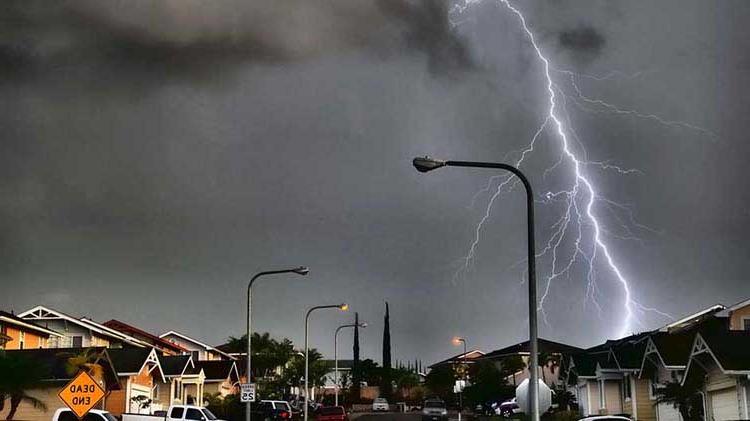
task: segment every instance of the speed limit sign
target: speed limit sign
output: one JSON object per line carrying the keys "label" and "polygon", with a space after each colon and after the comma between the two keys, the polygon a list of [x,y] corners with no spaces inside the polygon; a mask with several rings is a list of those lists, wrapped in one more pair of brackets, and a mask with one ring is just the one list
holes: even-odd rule
{"label": "speed limit sign", "polygon": [[256,394],[255,384],[249,383],[241,383],[241,402],[255,402],[255,398]]}

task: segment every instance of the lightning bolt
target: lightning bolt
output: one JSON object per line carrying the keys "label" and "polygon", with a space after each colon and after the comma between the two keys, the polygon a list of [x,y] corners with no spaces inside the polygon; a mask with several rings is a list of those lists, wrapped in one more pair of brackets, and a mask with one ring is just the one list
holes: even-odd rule
{"label": "lightning bolt", "polygon": [[[617,79],[633,80],[649,72],[626,73],[615,71],[600,76],[581,74],[554,67],[542,51],[522,12],[507,0],[494,0],[517,19],[543,70],[548,106],[546,114],[526,147],[520,151],[514,165],[521,168],[529,156],[534,153],[537,142],[547,133],[559,141],[560,158],[544,171],[543,179],[563,166],[572,170],[572,184],[564,190],[545,193],[537,202],[544,204],[563,203],[564,210],[559,218],[549,227],[550,234],[536,258],[550,258],[551,264],[539,302],[538,311],[542,314],[544,322],[549,324],[545,307],[554,281],[563,276],[571,277],[572,268],[582,265],[585,269],[587,284],[583,303],[592,302],[601,316],[602,307],[597,300],[600,290],[597,281],[597,263],[607,270],[622,291],[621,305],[624,314],[615,334],[621,338],[632,332],[635,324],[642,324],[638,316],[649,312],[673,319],[668,313],[638,303],[633,296],[631,283],[619,266],[607,239],[609,237],[624,240],[641,240],[631,228],[654,233],[659,232],[637,222],[630,207],[607,198],[598,193],[589,173],[594,170],[613,171],[620,175],[641,175],[641,170],[622,167],[609,161],[589,161],[585,148],[573,126],[568,111],[568,100],[583,112],[606,113],[648,120],[670,129],[694,130],[714,139],[718,136],[709,130],[686,122],[662,118],[658,115],[625,108],[597,98],[592,98],[584,94],[576,82],[581,79],[604,81]],[[486,186],[472,198],[472,206],[483,194],[490,194],[487,206],[475,228],[472,242],[453,278],[454,283],[468,272],[476,255],[482,232],[497,198],[517,187],[520,183],[511,176],[491,176]],[[619,222],[624,232],[618,233],[606,229],[598,212],[603,210]],[[462,14],[468,8],[482,0],[464,0],[453,5],[449,15]],[[573,93],[568,93],[555,83],[553,74],[567,76]],[[571,243],[572,249],[566,253],[562,248]]]}

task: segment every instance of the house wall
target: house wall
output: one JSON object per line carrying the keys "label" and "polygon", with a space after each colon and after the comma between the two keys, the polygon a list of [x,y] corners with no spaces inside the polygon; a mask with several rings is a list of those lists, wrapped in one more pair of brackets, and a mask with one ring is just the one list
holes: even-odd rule
{"label": "house wall", "polygon": [[3,348],[7,350],[16,350],[20,349],[20,342],[21,332],[24,332],[23,349],[33,349],[46,347],[46,340],[47,336],[42,336],[35,331],[21,328],[16,326],[0,322],[5,326],[5,334],[13,338],[7,342]]}
{"label": "house wall", "polygon": [[718,421],[722,421],[726,419],[738,419],[743,412],[742,407],[743,405],[742,398],[738,392],[737,381],[735,377],[724,375],[718,368],[714,367],[708,373],[705,385],[707,396],[707,412],[710,420]]}
{"label": "house wall", "polygon": [[656,409],[654,405],[655,401],[650,398],[650,380],[646,379],[634,378],[631,387],[633,397],[635,401],[635,410],[634,414],[637,421],[656,421]]}
{"label": "house wall", "polygon": [[106,399],[105,404],[106,402],[105,409],[111,413],[118,416],[127,411],[125,404],[127,397],[127,390],[126,392],[127,384],[127,379],[123,378],[120,382],[120,390],[115,390],[110,392]]}
{"label": "house wall", "polygon": [[593,415],[598,414],[600,409],[599,394],[599,385],[597,381],[593,380],[587,381],[588,395],[587,393],[588,401],[588,414]]}
{"label": "house wall", "polygon": [[622,397],[621,384],[619,380],[604,380],[605,402],[605,414],[618,414],[623,412],[622,403]]}
{"label": "house wall", "polygon": [[192,342],[186,340],[177,336],[171,335],[166,335],[163,339],[167,340],[180,346],[190,351],[198,351],[198,360],[202,361],[209,360],[222,360],[221,355],[215,352],[209,351],[202,347]]}
{"label": "house wall", "polygon": [[222,382],[213,382],[205,381],[203,389],[204,393],[212,394],[216,393],[220,393],[223,397],[231,394],[235,391],[235,387],[231,383],[230,381],[226,380]]}
{"label": "house wall", "polygon": [[111,345],[109,340],[93,333],[88,329],[65,320],[28,320],[31,322],[55,331],[64,335],[63,338],[53,336],[48,339],[48,348],[65,348],[73,346],[73,336],[82,336],[82,347],[98,346],[109,347]]}
{"label": "house wall", "polygon": [[734,311],[730,315],[730,330],[743,330],[743,318],[750,318],[750,305],[747,306],[743,307]]}

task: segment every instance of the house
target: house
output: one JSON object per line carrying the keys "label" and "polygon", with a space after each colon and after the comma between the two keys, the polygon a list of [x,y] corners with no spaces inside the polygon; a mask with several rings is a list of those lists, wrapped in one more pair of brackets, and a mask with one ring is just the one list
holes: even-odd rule
{"label": "house", "polygon": [[104,326],[134,338],[148,344],[162,353],[166,355],[180,355],[188,352],[188,350],[175,343],[174,343],[133,326],[118,320],[113,319],[101,324]]}
{"label": "house", "polygon": [[[539,378],[549,385],[560,385],[564,382],[561,375],[565,370],[565,366],[570,355],[581,353],[584,349],[562,343],[544,339],[538,338],[537,343],[541,366],[537,368]],[[499,369],[513,359],[522,362],[524,367],[506,378],[508,383],[514,385],[520,384],[524,380],[529,377],[528,365],[530,353],[530,349],[529,340],[523,342],[517,343],[498,350],[493,351],[485,355],[478,358],[477,360],[489,360],[495,362]]]}
{"label": "house", "polygon": [[341,386],[343,378],[347,378],[350,385],[352,379],[351,375],[351,371],[355,360],[347,359],[338,359],[338,374],[336,374],[336,362],[333,360],[320,360],[326,368],[327,372],[324,379],[324,384],[321,389],[321,394],[334,394],[336,387],[336,380],[338,377],[338,384]]}
{"label": "house", "polygon": [[640,421],[656,421],[656,413],[654,403],[651,398],[651,382],[647,379],[640,376],[643,358],[650,333],[636,335],[625,339],[613,347],[615,358],[623,376],[621,388],[622,392],[622,412],[631,415],[633,419]]}
{"label": "house", "polygon": [[237,392],[239,386],[240,378],[236,362],[232,360],[214,360],[210,361],[199,361],[195,363],[195,368],[203,371],[205,377],[202,392],[199,396],[203,397],[203,393],[212,394],[218,394],[223,397]]}
{"label": "house", "polygon": [[459,354],[450,357],[444,360],[440,361],[428,366],[428,369],[433,369],[446,366],[453,366],[459,364],[465,364],[469,365],[475,363],[475,360],[485,355],[485,353],[480,350],[474,350]]}
{"label": "house", "polygon": [[149,345],[145,343],[96,323],[86,318],[79,319],[53,309],[43,306],[37,306],[17,315],[26,321],[59,333],[63,336],[50,336],[46,346],[50,348],[66,348],[97,347],[120,348],[126,345],[144,347]]}
{"label": "house", "polygon": [[174,331],[170,331],[158,336],[161,338],[179,346],[187,350],[193,357],[194,362],[200,361],[221,360],[234,360],[235,357],[217,348],[206,344],[181,333]]}
{"label": "house", "polygon": [[0,311],[0,349],[12,350],[40,348],[47,348],[47,344],[50,337],[58,338],[62,338],[63,335],[50,329],[45,328],[25,320],[11,313]]}
{"label": "house", "polygon": [[[27,394],[43,402],[47,406],[46,410],[23,401],[19,406],[14,419],[29,421],[48,421],[55,409],[66,406],[58,396],[59,391],[78,373],[69,373],[69,359],[85,352],[90,356],[92,363],[101,365],[101,372],[93,372],[94,377],[105,390],[111,394],[119,390],[120,386],[107,349],[101,347],[97,348],[44,348],[3,351],[8,355],[20,356],[29,360],[39,367],[42,373],[43,386],[26,391]],[[9,401],[6,401],[0,413],[0,417],[5,419],[10,409]],[[94,409],[103,409],[106,405],[107,395]]]}
{"label": "house", "polygon": [[106,410],[117,416],[121,415],[126,412],[131,413],[148,413],[152,410],[163,409],[157,405],[151,405],[158,394],[158,384],[166,382],[156,350],[152,348],[140,348],[128,347],[120,349],[112,349],[108,351],[120,384],[120,390],[111,392],[106,402]]}
{"label": "house", "polygon": [[192,403],[196,402],[196,397],[203,396],[203,392],[205,377],[203,370],[196,367],[190,354],[170,356],[159,355],[159,359],[164,375],[164,382],[157,385],[154,395],[154,400],[156,404],[161,405],[164,409],[174,404]]}
{"label": "house", "polygon": [[703,401],[703,412],[707,421],[714,421],[750,419],[750,332],[741,330],[725,331],[701,331],[696,333],[691,347],[689,359],[682,381],[683,386],[692,382],[700,388]]}
{"label": "house", "polygon": [[720,315],[725,316],[729,319],[729,330],[750,331],[750,298],[729,307]]}

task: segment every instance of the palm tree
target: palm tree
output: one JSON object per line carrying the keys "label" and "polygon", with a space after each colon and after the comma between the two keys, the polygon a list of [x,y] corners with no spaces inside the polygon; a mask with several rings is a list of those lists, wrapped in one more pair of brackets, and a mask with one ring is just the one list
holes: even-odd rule
{"label": "palm tree", "polygon": [[0,353],[0,392],[0,411],[4,410],[5,400],[10,398],[10,410],[6,417],[6,420],[12,420],[21,402],[26,402],[46,412],[47,408],[43,402],[27,393],[28,390],[33,389],[40,386],[45,376],[45,371],[43,367],[36,363],[22,356],[5,353]]}
{"label": "palm tree", "polygon": [[81,371],[85,371],[95,379],[103,379],[103,366],[98,362],[102,359],[101,352],[93,348],[89,348],[87,349],[83,349],[79,354],[67,352],[59,353],[58,356],[67,357],[65,368],[66,373],[72,377]]}
{"label": "palm tree", "polygon": [[654,391],[657,397],[656,404],[663,403],[668,403],[672,404],[674,408],[678,410],[684,420],[693,420],[702,418],[703,405],[700,393],[702,388],[701,382],[691,379],[683,384],[678,381],[668,383]]}

